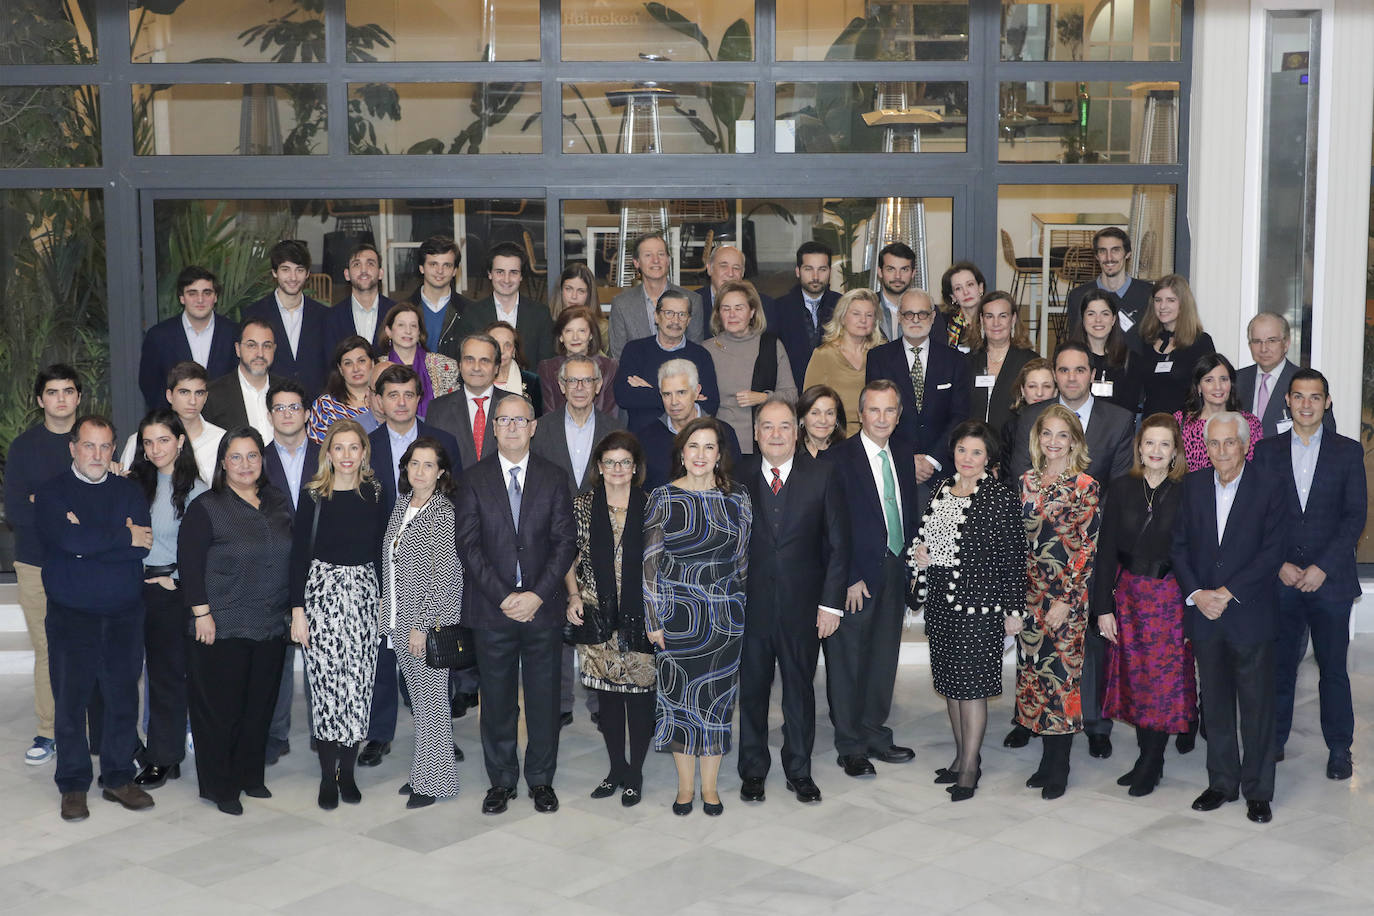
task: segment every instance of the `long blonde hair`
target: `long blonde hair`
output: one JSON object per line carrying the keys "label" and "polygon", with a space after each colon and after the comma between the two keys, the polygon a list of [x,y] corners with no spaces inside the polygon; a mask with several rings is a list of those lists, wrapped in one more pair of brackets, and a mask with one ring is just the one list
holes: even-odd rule
{"label": "long blonde hair", "polygon": [[362,494],[364,483],[374,499],[379,497],[380,487],[370,466],[370,441],[365,431],[357,421],[350,419],[340,419],[330,426],[320,448],[317,470],[306,486],[312,497],[318,500],[332,498],[334,491],[334,469],[330,455],[331,446],[339,435],[350,433],[357,435],[361,443],[362,455],[358,476],[353,489]]}
{"label": "long blonde hair", "polygon": [[1179,301],[1179,310],[1175,325],[1174,338],[1179,349],[1191,346],[1204,331],[1197,309],[1196,301],[1186,278],[1176,274],[1171,274],[1159,279],[1154,285],[1150,299],[1150,303],[1141,319],[1139,332],[1142,340],[1152,345],[1157,341],[1163,326],[1155,313],[1154,295],[1163,289],[1169,289],[1175,293]]}
{"label": "long blonde hair", "polygon": [[1058,403],[1053,403],[1038,415],[1030,435],[1029,448],[1032,467],[1043,472],[1046,463],[1046,459],[1040,447],[1040,436],[1048,419],[1059,419],[1067,425],[1073,444],[1066,469],[1069,473],[1078,474],[1087,471],[1091,463],[1088,449],[1081,424],[1077,415],[1072,411]]}
{"label": "long blonde hair", "polygon": [[832,317],[825,327],[821,346],[838,346],[845,334],[843,323],[846,316],[853,303],[859,299],[872,304],[875,311],[874,327],[867,341],[867,345],[870,349],[883,343],[884,339],[878,319],[881,314],[881,305],[877,293],[868,289],[855,289],[845,293],[836,304]]}

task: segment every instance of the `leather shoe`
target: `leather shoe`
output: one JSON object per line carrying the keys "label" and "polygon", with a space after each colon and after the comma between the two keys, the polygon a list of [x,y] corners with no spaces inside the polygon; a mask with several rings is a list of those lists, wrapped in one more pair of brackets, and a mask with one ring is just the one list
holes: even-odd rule
{"label": "leather shoe", "polygon": [[164,785],[168,779],[176,779],[180,777],[180,765],[173,765],[169,767],[163,767],[148,765],[133,780],[134,784],[146,790],[160,787]]}
{"label": "leather shoe", "polygon": [[533,799],[535,811],[542,813],[551,813],[557,811],[559,807],[558,799],[554,790],[550,785],[540,785],[529,788],[529,796]]}
{"label": "leather shoe", "polygon": [[915,751],[908,747],[891,745],[885,749],[871,752],[869,756],[885,763],[892,764],[909,762],[915,758]]}
{"label": "leather shoe", "polygon": [[597,787],[592,790],[590,797],[594,799],[600,799],[609,797],[614,794],[619,784],[613,777],[608,776],[599,783]]}
{"label": "leather shoe", "polygon": [[391,746],[389,742],[384,742],[369,740],[364,745],[357,759],[357,765],[365,767],[374,767],[380,765],[384,756],[390,753]]}
{"label": "leather shoe", "polygon": [[1353,770],[1352,758],[1349,751],[1330,751],[1326,771],[1327,779],[1342,780],[1351,778]]}
{"label": "leather shoe", "polygon": [[412,783],[407,782],[398,789],[398,795],[407,796],[413,794]]}
{"label": "leather shoe", "polygon": [[935,778],[932,783],[939,785],[948,785],[956,783],[958,778],[958,772],[952,770],[946,767],[942,767],[935,771]]}
{"label": "leather shoe", "polygon": [[433,805],[436,801],[435,797],[413,792],[407,800],[405,807],[408,809],[415,809]]}
{"label": "leather shoe", "polygon": [[794,793],[798,801],[804,803],[816,803],[822,800],[821,792],[812,779],[804,776],[786,779],[786,788]]}
{"label": "leather shoe", "polygon": [[1272,819],[1272,812],[1270,803],[1267,801],[1261,801],[1247,800],[1247,818],[1251,821],[1257,823],[1269,823]]}
{"label": "leather shoe", "polygon": [[102,790],[102,797],[106,800],[116,802],[129,810],[144,810],[154,806],[154,800],[147,792],[131,783],[112,789],[107,787]]}
{"label": "leather shoe", "polygon": [[512,787],[493,786],[488,791],[483,801],[481,810],[484,815],[494,815],[504,813],[507,809],[508,801],[516,797],[517,791]]}
{"label": "leather shoe", "polygon": [[222,801],[217,803],[217,809],[222,812],[234,816],[239,816],[243,814],[243,807],[241,802],[236,799]]}
{"label": "leather shoe", "polygon": [[1018,724],[1013,727],[1003,740],[1003,746],[1011,748],[1021,748],[1026,746],[1033,734],[1028,728]]}
{"label": "leather shoe", "polygon": [[1192,809],[1199,811],[1212,811],[1218,809],[1222,804],[1235,801],[1237,796],[1233,795],[1229,796],[1219,790],[1209,787],[1196,798],[1192,804]]}
{"label": "leather shoe", "polygon": [[621,802],[622,806],[628,808],[636,805],[642,800],[642,795],[639,789],[630,787],[624,789],[621,796]]}
{"label": "leather shoe", "polygon": [[61,818],[66,821],[82,821],[89,817],[86,792],[73,791],[61,793],[60,810]]}
{"label": "leather shoe", "polygon": [[672,805],[673,814],[677,816],[683,816],[690,815],[693,809],[693,804],[695,796],[686,802],[679,802],[675,800]]}
{"label": "leather shoe", "polygon": [[560,716],[560,729],[571,725],[574,720],[573,712],[569,711],[567,712],[563,712]]}
{"label": "leather shoe", "polygon": [[739,794],[742,801],[747,802],[763,802],[765,798],[765,779],[761,777],[745,777],[742,782]]}
{"label": "leather shoe", "polygon": [[1090,734],[1087,736],[1090,756],[1100,759],[1106,759],[1111,757],[1113,750],[1110,737],[1106,735],[1100,735]]}
{"label": "leather shoe", "polygon": [[463,751],[459,746],[455,744],[454,749],[455,760],[462,763],[465,759],[465,755]]}
{"label": "leather shoe", "polygon": [[271,791],[265,785],[248,788],[243,790],[244,794],[249,797],[257,799],[269,799],[273,797]]}
{"label": "leather shoe", "polygon": [[839,756],[837,763],[843,768],[846,775],[856,778],[874,776],[877,771],[866,757],[858,755]]}

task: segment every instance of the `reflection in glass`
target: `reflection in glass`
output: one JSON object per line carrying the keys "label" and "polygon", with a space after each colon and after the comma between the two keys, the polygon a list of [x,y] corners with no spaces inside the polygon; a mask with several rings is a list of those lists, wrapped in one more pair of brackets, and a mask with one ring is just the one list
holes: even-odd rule
{"label": "reflection in glass", "polygon": [[5,27],[0,32],[0,65],[51,64],[81,64],[94,63],[96,59],[96,45],[93,23],[88,23],[82,10],[83,4],[75,0],[7,0],[1,7],[5,12]]}
{"label": "reflection in glass", "polygon": [[327,153],[327,113],[324,84],[183,84],[157,86],[134,84],[135,148],[139,155],[317,155]]}
{"label": "reflection in glass", "polygon": [[99,88],[94,86],[26,86],[0,88],[0,168],[54,168],[76,166],[99,166],[101,162],[101,146],[99,110]]}
{"label": "reflection in glass", "polygon": [[673,0],[669,3],[634,0],[565,0],[561,3],[563,60],[603,60],[744,61],[754,59],[753,37],[754,7],[752,0]]}
{"label": "reflection in glass", "polygon": [[1171,61],[1180,59],[1182,19],[1181,0],[1062,0],[1052,3],[1029,0],[1008,0],[1002,4],[1001,41],[1001,59],[1011,61],[1135,60]]}
{"label": "reflection in glass", "polygon": [[1177,163],[1178,83],[1168,82],[1051,82],[1003,83],[1000,87],[998,159],[1002,162],[1126,163]]}
{"label": "reflection in glass", "polygon": [[388,61],[510,61],[539,59],[539,0],[405,0],[346,0],[350,32],[356,28],[355,23],[371,23],[386,33],[393,41],[373,50],[373,59]]}
{"label": "reflection in glass", "polygon": [[539,119],[540,88],[538,83],[454,83],[350,84],[349,113],[350,154],[425,154],[540,153],[541,135]]}
{"label": "reflection in glass", "polygon": [[734,82],[690,83],[649,83],[568,83],[563,86],[563,151],[569,153],[729,153],[753,151],[753,83]]}
{"label": "reflection in glass", "polygon": [[969,5],[967,0],[777,0],[776,30],[777,60],[895,60],[900,61],[968,59]]}
{"label": "reflection in glass", "polygon": [[[144,2],[130,5],[131,57],[135,63],[189,62],[206,61],[297,63],[325,60],[325,31],[322,3],[317,0],[294,0],[290,4],[271,0],[237,0],[229,4],[218,0],[184,0],[180,2]],[[354,48],[365,50],[375,43],[378,35],[352,28],[348,37],[349,59],[354,59]]]}
{"label": "reflection in glass", "polygon": [[804,82],[779,84],[776,89],[778,114],[775,135],[776,152],[810,153],[905,152],[915,148],[923,152],[965,152],[967,147],[967,84],[962,82],[926,82],[912,83]]}

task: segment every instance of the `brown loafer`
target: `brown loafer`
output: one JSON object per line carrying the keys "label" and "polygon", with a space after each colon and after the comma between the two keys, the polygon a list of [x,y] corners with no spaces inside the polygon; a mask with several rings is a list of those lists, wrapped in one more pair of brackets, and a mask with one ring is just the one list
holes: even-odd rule
{"label": "brown loafer", "polygon": [[105,800],[117,802],[127,809],[136,811],[153,807],[154,801],[151,795],[131,782],[117,788],[112,789],[107,787],[102,790],[102,796]]}
{"label": "brown loafer", "polygon": [[61,794],[60,810],[61,818],[66,821],[81,821],[89,818],[89,811],[87,803],[87,793],[83,791],[74,791]]}

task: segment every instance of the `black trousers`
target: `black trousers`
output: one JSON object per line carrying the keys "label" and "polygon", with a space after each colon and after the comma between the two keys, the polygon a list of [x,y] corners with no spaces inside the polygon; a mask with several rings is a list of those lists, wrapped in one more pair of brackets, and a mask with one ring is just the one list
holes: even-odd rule
{"label": "black trousers", "polygon": [[836,751],[839,756],[860,756],[886,749],[894,743],[892,730],[885,724],[890,712],[900,649],[902,624],[905,612],[906,568],[902,560],[888,553],[883,559],[881,583],[866,583],[871,596],[859,612],[846,615],[836,632],[825,641],[827,690]]}
{"label": "black trousers", "polygon": [[188,689],[190,722],[196,749],[196,762],[200,796],[218,802],[237,800],[241,790],[263,786],[266,743],[278,692],[286,645],[284,640],[217,639],[208,646],[188,636]]}
{"label": "black trousers", "polygon": [[367,736],[367,740],[389,743],[394,739],[400,700],[399,671],[395,650],[387,646],[384,638],[379,647],[374,678],[373,695]]}
{"label": "black trousers", "polygon": [[1273,797],[1275,768],[1275,681],[1274,642],[1264,641],[1251,645],[1234,645],[1221,636],[1204,642],[1194,641],[1193,649],[1198,668],[1201,703],[1206,712],[1207,742],[1207,765],[1210,787],[1232,798],[1239,792],[1249,801],[1271,801]]}
{"label": "black trousers", "polygon": [[555,774],[559,741],[559,707],[562,664],[562,630],[557,627],[537,628],[527,624],[518,624],[507,629],[474,629],[481,693],[480,729],[485,766],[492,786],[516,787],[520,774],[517,737],[521,686],[527,735],[524,769],[527,786],[552,785]]}
{"label": "black trousers", "polygon": [[145,583],[143,590],[144,608],[144,630],[148,707],[146,764],[167,768],[181,762],[185,756],[187,717],[187,648],[186,637],[189,615],[180,589],[167,590],[160,585]]}
{"label": "black trousers", "polygon": [[1106,641],[1091,622],[1085,632],[1084,647],[1084,660],[1080,684],[1084,732],[1089,735],[1100,736],[1110,736],[1114,720],[1101,715],[1105,687]]}
{"label": "black trousers", "polygon": [[784,774],[790,778],[809,777],[815,734],[815,699],[814,678],[821,644],[814,623],[814,612],[799,621],[796,615],[775,613],[770,627],[750,629],[747,612],[739,676],[739,710],[740,730],[738,772],[741,778],[765,778],[772,761],[768,745],[768,714],[775,668],[780,670],[782,691],[783,741],[781,755]]}
{"label": "black trousers", "polygon": [[[640,791],[643,783],[642,767],[655,730],[656,696],[653,692],[632,694],[603,690],[595,690],[598,696],[599,726],[607,749],[610,766],[609,774],[612,782]],[[626,733],[630,753],[626,756]]]}

